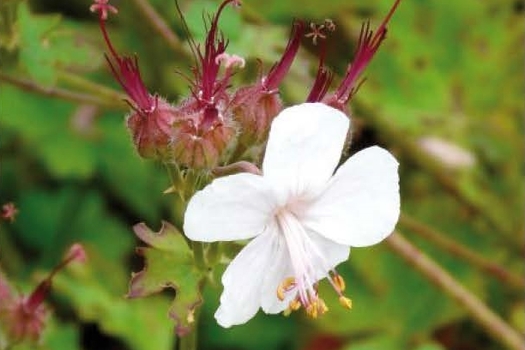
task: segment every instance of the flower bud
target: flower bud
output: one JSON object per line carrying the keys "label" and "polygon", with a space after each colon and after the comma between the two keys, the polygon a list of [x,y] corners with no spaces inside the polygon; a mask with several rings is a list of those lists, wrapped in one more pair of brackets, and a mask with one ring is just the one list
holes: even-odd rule
{"label": "flower bud", "polygon": [[8,336],[12,343],[24,340],[29,340],[35,342],[39,339],[41,334],[44,329],[47,316],[48,315],[47,310],[43,304],[39,304],[33,309],[26,308],[26,300],[22,297],[15,299],[9,306],[3,318],[7,326]]}
{"label": "flower bud", "polygon": [[176,118],[172,128],[172,136],[170,147],[171,155],[173,161],[189,168],[198,169],[212,169],[218,164],[226,152],[231,141],[236,136],[236,130],[231,120],[231,116],[227,114],[225,115],[218,108],[213,105],[199,107],[199,101],[191,99],[181,104],[183,105],[176,112]]}
{"label": "flower bud", "polygon": [[0,212],[0,219],[9,220],[7,221],[14,222],[15,219],[18,213],[18,210],[14,204],[15,203],[10,202],[3,205]]}
{"label": "flower bud", "polygon": [[79,243],[74,243],[65,254],[64,260],[73,262],[74,261],[80,263],[86,263],[87,259],[87,254],[83,246]]}
{"label": "flower bud", "polygon": [[127,125],[132,135],[133,142],[140,156],[147,158],[158,158],[165,160],[168,156],[170,152],[170,145],[172,138],[172,127],[175,120],[175,108],[162,99],[157,98],[156,107],[150,113],[145,113],[139,110],[134,110],[127,119]]}
{"label": "flower bud", "polygon": [[232,109],[234,118],[239,124],[241,133],[238,141],[245,145],[252,145],[266,139],[272,119],[282,110],[283,105],[278,93],[276,91],[268,92],[261,89],[257,86],[252,86],[239,89],[236,93],[232,101]]}
{"label": "flower bud", "polygon": [[11,290],[9,285],[4,275],[3,275],[0,270],[0,313],[1,313],[4,303],[6,300],[11,298]]}

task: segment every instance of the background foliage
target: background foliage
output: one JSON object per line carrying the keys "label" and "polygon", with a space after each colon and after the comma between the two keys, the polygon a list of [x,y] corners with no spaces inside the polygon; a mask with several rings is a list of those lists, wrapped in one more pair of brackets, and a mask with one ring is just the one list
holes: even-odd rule
{"label": "background foliage", "polygon": [[[0,203],[14,201],[20,211],[15,223],[0,222],[0,266],[21,291],[29,291],[72,242],[79,241],[86,245],[90,263],[57,276],[49,306],[54,310],[40,349],[174,349],[173,323],[168,319],[169,295],[125,300],[130,272],[140,270],[143,262],[133,251],[138,242],[130,228],[140,220],[157,229],[163,219],[181,225],[172,208],[172,197],[161,193],[170,186],[165,168],[137,157],[123,122],[127,107],[103,60],[104,46],[87,0],[41,0],[37,1],[3,0],[0,4]],[[524,238],[523,153],[523,15],[524,3],[517,0],[460,1],[404,0],[391,22],[388,37],[366,74],[368,79],[353,102],[353,142],[350,153],[372,144],[380,144],[394,152],[401,163],[402,217],[397,229],[522,334],[525,327],[523,271]],[[227,330],[217,327],[212,315],[218,304],[220,285],[206,287],[198,338],[202,349],[407,349],[428,350],[451,349],[502,349],[464,309],[384,244],[372,249],[353,249],[350,260],[337,269],[345,277],[354,306],[351,312],[338,307],[335,295],[327,302],[331,312],[313,322],[299,314],[289,317],[259,315],[246,325]],[[267,69],[282,53],[293,17],[318,22],[331,17],[339,26],[328,40],[328,64],[340,76],[351,59],[361,24],[367,18],[377,25],[391,5],[391,1],[337,0],[325,1],[269,0],[264,3],[246,0],[240,13],[228,9],[219,24],[230,41],[230,51],[246,56],[248,67],[234,78],[245,82],[257,74],[257,58]],[[175,71],[188,72],[192,63],[184,32],[173,1],[151,0],[152,4],[178,36],[169,42],[155,31],[136,0],[115,2],[121,12],[109,22],[111,34],[121,52],[137,53],[147,87],[175,101],[188,94],[187,84]],[[282,95],[289,104],[303,102],[317,65],[315,57],[318,48],[305,39],[300,57],[285,80]],[[215,10],[217,2],[180,1],[197,42],[205,36],[202,9]],[[428,147],[431,139],[442,143]],[[507,273],[519,278],[509,282]]]}

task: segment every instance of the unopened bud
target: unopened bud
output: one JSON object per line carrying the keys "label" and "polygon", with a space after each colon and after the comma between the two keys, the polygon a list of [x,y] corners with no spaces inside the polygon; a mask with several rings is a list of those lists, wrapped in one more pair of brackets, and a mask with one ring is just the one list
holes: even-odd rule
{"label": "unopened bud", "polygon": [[11,298],[11,289],[9,284],[7,280],[4,275],[0,272],[0,313],[6,301]]}
{"label": "unopened bud", "polygon": [[14,204],[15,203],[10,202],[3,205],[2,206],[1,211],[0,218],[7,220],[13,223],[15,219],[17,214],[18,214],[18,210]]}
{"label": "unopened bud", "polygon": [[38,341],[45,327],[45,323],[47,316],[47,311],[43,304],[38,305],[32,309],[27,308],[26,300],[23,297],[13,300],[7,311],[3,314],[2,319],[7,326],[7,335],[11,342],[14,343],[24,340],[29,340],[34,342]]}
{"label": "unopened bud", "polygon": [[175,109],[168,103],[162,99],[158,98],[156,102],[156,107],[151,111],[146,112],[139,110],[134,111],[127,119],[127,125],[131,132],[134,144],[141,157],[165,160],[169,153],[169,148],[172,138],[172,126],[175,120]]}
{"label": "unopened bud", "polygon": [[194,169],[212,169],[216,167],[236,134],[230,117],[222,115],[221,111],[213,106],[202,108],[192,108],[192,104],[197,104],[197,102],[191,102],[184,105],[176,112],[176,121],[173,125],[170,149],[172,160],[178,164]]}
{"label": "unopened bud", "polygon": [[272,121],[283,108],[283,104],[277,92],[269,92],[262,90],[257,86],[243,88],[238,90],[235,95],[232,102],[232,108],[235,120],[239,123],[241,132],[239,141],[246,145],[252,145],[266,139]]}
{"label": "unopened bud", "polygon": [[87,255],[82,245],[78,243],[74,243],[69,249],[65,256],[65,260],[71,261],[75,261],[81,263],[85,263],[87,260]]}

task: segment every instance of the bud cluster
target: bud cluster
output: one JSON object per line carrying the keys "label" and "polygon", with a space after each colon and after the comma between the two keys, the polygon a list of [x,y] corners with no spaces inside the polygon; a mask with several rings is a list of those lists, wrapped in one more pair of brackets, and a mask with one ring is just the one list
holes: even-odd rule
{"label": "bud cluster", "polygon": [[[142,157],[158,159],[194,169],[213,169],[218,166],[241,160],[245,150],[265,142],[272,120],[284,107],[279,95],[279,87],[297,54],[303,37],[311,38],[315,44],[326,37],[325,31],[335,31],[335,23],[328,18],[322,25],[308,25],[301,21],[294,21],[288,43],[280,60],[271,67],[267,74],[262,74],[254,84],[233,89],[230,80],[236,69],[243,68],[245,63],[242,58],[226,53],[228,41],[219,30],[218,24],[221,13],[227,5],[240,6],[240,0],[224,0],[214,16],[210,17],[206,38],[203,45],[198,45],[191,39],[189,43],[196,62],[190,82],[190,95],[178,105],[173,105],[156,95],[148,92],[142,80],[136,58],[120,56],[111,43],[105,24],[109,13],[117,13],[117,9],[105,0],[95,0],[90,11],[98,12],[100,25],[109,53],[106,57],[114,76],[128,95],[132,110],[127,121],[135,146]],[[358,78],[372,58],[386,35],[386,25],[401,0],[397,0],[388,14],[375,33],[370,28],[368,23],[363,25],[353,63],[349,67],[338,88],[331,94],[327,95],[333,76],[323,63],[325,50],[322,51],[317,75],[306,101],[311,102],[322,102],[344,111],[347,103],[354,95],[360,84]]]}

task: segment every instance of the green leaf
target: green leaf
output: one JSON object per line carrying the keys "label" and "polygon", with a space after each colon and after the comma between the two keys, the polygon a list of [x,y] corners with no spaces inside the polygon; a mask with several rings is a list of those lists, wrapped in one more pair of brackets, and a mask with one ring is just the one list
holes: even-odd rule
{"label": "green leaf", "polygon": [[[124,299],[120,293],[115,293],[108,289],[107,284],[99,278],[99,274],[104,270],[103,262],[92,248],[88,252],[88,262],[84,265],[71,266],[66,272],[58,274],[54,280],[54,290],[71,305],[82,321],[87,322],[96,322],[104,333],[115,336],[123,340],[130,349],[139,350],[149,350],[168,349],[172,348],[174,339],[172,329],[165,319],[164,311],[167,301],[161,296],[144,300],[129,301]],[[106,265],[112,262],[106,260]]]}
{"label": "green leaf", "polygon": [[175,290],[176,294],[169,310],[169,315],[176,323],[176,331],[178,335],[182,336],[190,332],[194,324],[194,316],[197,308],[202,302],[200,287],[204,277],[202,273],[197,270],[194,263],[193,254],[181,233],[174,226],[164,221],[159,232],[153,232],[143,223],[135,225],[134,230],[136,234],[141,240],[150,245],[150,247],[140,247],[136,251],[145,258],[145,266],[143,270],[132,275],[128,297],[133,298],[142,297],[157,293],[166,288],[171,288]]}
{"label": "green leaf", "polygon": [[161,219],[162,205],[170,200],[169,196],[163,196],[162,192],[169,186],[169,178],[163,168],[153,162],[145,161],[138,156],[134,148],[128,131],[122,122],[122,115],[114,114],[104,114],[99,122],[101,127],[104,131],[104,135],[97,140],[99,169],[105,188],[115,197],[146,222],[157,222]]}
{"label": "green leaf", "polygon": [[[218,8],[218,3],[205,0],[191,1],[188,7],[184,12],[184,16],[191,30],[196,42],[204,42],[207,34],[206,28],[209,28],[208,15],[211,16],[217,13]],[[218,25],[219,32],[224,32],[225,37],[233,40],[240,36],[241,21],[239,12],[235,11],[232,6],[228,6],[223,9],[220,17]],[[206,23],[202,20],[206,18]]]}
{"label": "green leaf", "polygon": [[388,350],[405,350],[407,346],[402,346],[398,340],[390,336],[381,335],[374,337],[368,338],[364,340],[355,342],[349,342],[348,346],[343,349],[345,350],[375,350],[379,349]]}
{"label": "green leaf", "polygon": [[60,178],[70,177],[75,178],[87,178],[94,173],[97,159],[97,147],[96,140],[84,137],[70,126],[70,117],[72,110],[70,105],[58,100],[51,100],[45,97],[28,95],[10,86],[2,86],[2,92],[0,96],[0,125],[8,126],[21,134],[28,153],[42,161],[46,167],[55,177]]}
{"label": "green leaf", "polygon": [[46,85],[53,85],[56,80],[55,70],[52,65],[53,57],[49,42],[47,38],[48,33],[58,25],[60,21],[60,17],[56,15],[37,16],[32,14],[26,2],[19,4],[18,13],[18,27],[20,38],[19,42],[20,54],[20,62],[31,77],[41,84]]}

